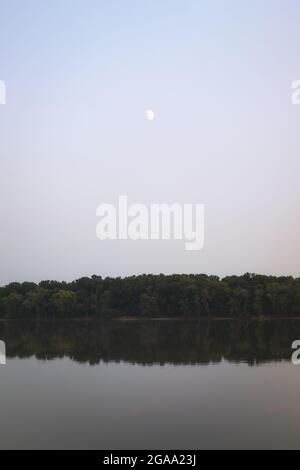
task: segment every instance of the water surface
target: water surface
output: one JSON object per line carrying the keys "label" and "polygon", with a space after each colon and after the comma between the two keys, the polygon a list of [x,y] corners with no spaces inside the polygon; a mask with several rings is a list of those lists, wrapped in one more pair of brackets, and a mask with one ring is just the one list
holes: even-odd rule
{"label": "water surface", "polygon": [[300,367],[291,364],[291,344],[294,339],[300,339],[300,321],[274,321],[242,323],[228,320],[207,322],[179,321],[110,322],[105,324],[85,322],[0,323],[0,338],[7,342],[7,365],[0,366],[1,404],[0,448],[47,448],[126,449],[145,448],[149,449],[270,448],[299,448],[300,418],[299,396],[300,384]]}

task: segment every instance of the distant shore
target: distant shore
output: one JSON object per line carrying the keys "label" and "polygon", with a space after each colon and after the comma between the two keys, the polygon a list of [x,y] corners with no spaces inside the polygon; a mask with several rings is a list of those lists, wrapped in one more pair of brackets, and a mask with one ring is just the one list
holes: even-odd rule
{"label": "distant shore", "polygon": [[300,316],[298,317],[281,317],[265,316],[255,317],[251,316],[243,318],[239,317],[203,317],[199,318],[195,317],[180,318],[176,317],[147,317],[131,316],[133,317],[127,316],[121,316],[111,319],[111,320],[123,322],[138,321],[177,321],[181,322],[190,321],[224,321],[260,321],[283,320],[300,320]]}
{"label": "distant shore", "polygon": [[11,319],[74,319],[92,318],[97,319],[118,319],[122,321],[145,321],[149,320],[162,321],[195,319],[200,320],[226,320],[238,318],[242,321],[246,320],[289,319],[300,318],[300,279],[289,276],[272,276],[247,273],[240,276],[231,275],[221,279],[217,275],[195,274],[179,274],[163,275],[146,274],[121,278],[113,278],[94,275],[90,278],[86,277],[70,282],[63,282],[52,280],[42,281],[38,284],[31,282],[14,282],[0,288],[0,318]]}
{"label": "distant shore", "polygon": [[261,322],[268,321],[293,321],[300,320],[300,316],[277,317],[269,316],[265,316],[255,317],[251,316],[247,317],[205,317],[198,318],[193,316],[184,318],[174,317],[160,317],[150,316],[146,317],[132,316],[124,316],[101,318],[89,317],[67,318],[26,318],[28,319],[20,318],[0,318],[0,322],[20,322],[24,323],[31,322],[86,322],[94,323],[102,322],[122,322],[126,323],[135,322],[149,322],[153,321],[158,322],[180,322],[184,323],[187,322],[232,321],[237,321],[241,322],[248,321],[257,321]]}

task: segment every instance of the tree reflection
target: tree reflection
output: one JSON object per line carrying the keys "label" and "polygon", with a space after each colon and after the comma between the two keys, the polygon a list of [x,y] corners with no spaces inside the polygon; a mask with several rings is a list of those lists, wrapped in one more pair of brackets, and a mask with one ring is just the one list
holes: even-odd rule
{"label": "tree reflection", "polygon": [[47,360],[66,357],[81,363],[98,364],[102,362],[118,362],[122,361],[146,365],[159,364],[203,364],[218,363],[223,360],[231,362],[245,362],[251,365],[274,361],[290,360],[292,342],[300,337],[300,321],[286,320],[258,321],[244,322],[235,320],[215,321],[168,321],[114,321],[106,322],[80,321],[66,322],[62,321],[26,323],[18,322],[0,322],[0,337],[7,344],[7,358],[27,358],[33,356],[41,360]]}

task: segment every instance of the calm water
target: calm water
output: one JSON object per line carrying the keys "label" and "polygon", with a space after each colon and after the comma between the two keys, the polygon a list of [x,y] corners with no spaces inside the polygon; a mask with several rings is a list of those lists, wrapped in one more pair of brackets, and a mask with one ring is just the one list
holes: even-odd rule
{"label": "calm water", "polygon": [[20,323],[0,323],[0,338],[7,343],[7,365],[0,366],[1,402],[0,448],[106,448],[110,449],[161,448],[175,449],[242,448],[299,448],[300,422],[300,367],[291,364],[291,344],[294,339],[300,339],[300,321],[281,321],[240,323],[236,321],[193,322],[163,321],[115,323],[106,324],[75,322],[37,323],[24,325]]}

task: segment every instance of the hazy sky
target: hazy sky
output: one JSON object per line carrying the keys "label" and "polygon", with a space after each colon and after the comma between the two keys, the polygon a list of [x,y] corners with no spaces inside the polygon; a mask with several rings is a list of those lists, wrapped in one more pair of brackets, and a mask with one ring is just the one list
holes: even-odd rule
{"label": "hazy sky", "polygon": [[[15,280],[72,279],[91,274],[121,276],[146,272],[183,273],[201,272],[223,275],[247,272],[300,275],[300,221],[299,212],[300,190],[300,106],[291,105],[291,82],[300,78],[300,0],[203,1],[197,0],[62,0],[0,0],[0,79],[5,80],[7,88],[7,104],[0,107],[0,284]],[[102,202],[115,203],[120,194],[127,195],[130,203],[203,203],[206,207],[205,245],[202,251],[186,252],[182,241],[101,241],[96,238],[96,208]],[[152,122],[145,120],[145,111],[152,108],[156,116]]]}

